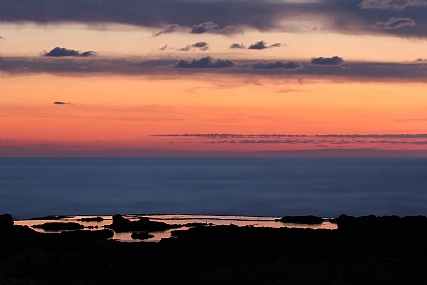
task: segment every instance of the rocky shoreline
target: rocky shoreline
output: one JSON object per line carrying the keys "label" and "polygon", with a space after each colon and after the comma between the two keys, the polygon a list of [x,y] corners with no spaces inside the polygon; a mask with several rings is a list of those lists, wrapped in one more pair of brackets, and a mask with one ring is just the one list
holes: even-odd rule
{"label": "rocky shoreline", "polygon": [[[159,243],[147,242],[125,243],[107,239],[113,235],[113,230],[128,231],[149,235],[150,227],[160,228],[165,226],[146,219],[130,223],[117,215],[109,229],[86,231],[80,230],[64,231],[59,234],[45,234],[36,232],[29,227],[14,225],[11,215],[0,215],[0,284],[189,284],[267,284],[271,285],[286,284],[320,285],[329,284],[427,284],[427,218],[423,216],[402,217],[394,216],[378,217],[374,216],[354,217],[343,215],[330,221],[337,223],[338,230],[321,230],[289,228],[271,228],[196,225],[188,230],[175,229],[171,238],[162,239]],[[314,216],[282,217],[287,221],[295,219],[302,223],[317,222]]]}

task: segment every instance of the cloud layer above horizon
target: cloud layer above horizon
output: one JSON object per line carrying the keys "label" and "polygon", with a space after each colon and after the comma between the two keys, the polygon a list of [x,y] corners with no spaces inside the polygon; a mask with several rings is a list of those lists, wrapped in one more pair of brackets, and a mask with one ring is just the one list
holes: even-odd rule
{"label": "cloud layer above horizon", "polygon": [[415,60],[409,63],[348,62],[337,56],[313,58],[309,61],[304,62],[286,61],[260,61],[217,59],[208,56],[190,61],[179,59],[164,59],[152,60],[132,58],[106,58],[81,56],[79,52],[74,56],[15,57],[2,57],[0,64],[0,70],[6,74],[14,75],[46,73],[56,75],[109,75],[148,75],[175,76],[184,72],[189,76],[192,69],[196,77],[202,72],[214,72],[219,75],[243,75],[266,76],[278,78],[313,79],[377,82],[392,81],[399,82],[424,82],[427,77],[427,67],[424,60]]}

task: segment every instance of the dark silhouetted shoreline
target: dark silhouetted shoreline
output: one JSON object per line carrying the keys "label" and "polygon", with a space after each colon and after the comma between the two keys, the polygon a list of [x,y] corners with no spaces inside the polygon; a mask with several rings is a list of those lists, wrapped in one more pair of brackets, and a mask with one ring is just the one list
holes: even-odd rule
{"label": "dark silhouetted shoreline", "polygon": [[172,238],[162,239],[159,243],[147,242],[126,243],[108,239],[111,235],[112,230],[83,231],[79,230],[57,234],[45,234],[36,232],[28,227],[14,225],[10,215],[0,215],[0,284],[270,284],[342,284],[424,284],[427,279],[427,218],[423,216],[400,217],[396,216],[378,217],[374,216],[354,217],[343,215],[333,221],[338,225],[338,230],[284,228],[240,227],[234,225],[222,226],[209,226],[199,225],[187,230],[174,230]]}

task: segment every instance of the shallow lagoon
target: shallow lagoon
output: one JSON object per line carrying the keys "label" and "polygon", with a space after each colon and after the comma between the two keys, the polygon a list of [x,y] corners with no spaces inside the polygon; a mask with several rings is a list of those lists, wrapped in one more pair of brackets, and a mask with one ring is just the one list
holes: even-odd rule
{"label": "shallow lagoon", "polygon": [[[203,224],[206,226],[227,225],[233,224],[239,226],[269,227],[274,228],[286,227],[299,228],[326,229],[337,229],[336,225],[325,220],[322,224],[316,225],[311,225],[288,223],[277,222],[278,217],[260,217],[238,216],[209,216],[187,215],[128,215],[124,217],[130,220],[136,220],[142,217],[147,217],[153,221],[161,221],[170,224],[175,224],[184,225],[184,226],[178,229],[188,229],[189,227],[185,225],[194,223]],[[104,229],[104,226],[112,223],[112,216],[103,216],[103,221],[95,222],[82,222],[81,218],[92,218],[87,216],[70,216],[53,222],[76,222],[81,224],[88,228],[85,230],[97,230]],[[60,231],[47,231],[36,228],[32,228],[32,226],[53,221],[40,219],[22,220],[15,221],[15,225],[23,225],[28,226],[37,231],[43,233],[51,233],[62,232]],[[169,238],[171,235],[171,231],[176,230],[176,229],[169,230],[158,232],[151,232],[149,233],[155,236],[143,241],[158,242],[163,238]],[[125,242],[138,242],[141,240],[133,239],[131,237],[132,232],[124,232],[118,233],[114,232],[113,240],[114,239]]]}

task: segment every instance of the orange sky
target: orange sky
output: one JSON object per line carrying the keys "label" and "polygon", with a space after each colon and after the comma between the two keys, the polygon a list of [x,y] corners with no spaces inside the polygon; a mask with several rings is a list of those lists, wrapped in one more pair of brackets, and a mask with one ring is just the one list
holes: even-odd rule
{"label": "orange sky", "polygon": [[[3,81],[2,92],[8,95],[2,98],[2,145],[56,144],[66,148],[66,144],[77,145],[84,149],[154,149],[246,151],[309,149],[319,149],[317,144],[271,144],[263,143],[239,145],[228,143],[212,144],[213,140],[205,140],[198,138],[152,137],[159,134],[204,134],[209,133],[242,134],[292,134],[305,135],[328,134],[416,134],[425,133],[427,103],[424,99],[426,86],[422,84],[339,83],[318,81],[301,84],[294,80],[278,82],[256,77],[250,79],[255,83],[243,83],[249,78],[217,79],[204,78],[156,80],[152,78],[139,76],[127,77],[116,76],[98,77],[83,77],[39,75],[10,77]],[[426,150],[426,144],[362,144],[355,142],[345,147],[355,148],[404,149]],[[67,104],[53,104],[56,100]],[[334,145],[324,143],[330,147]]]}

